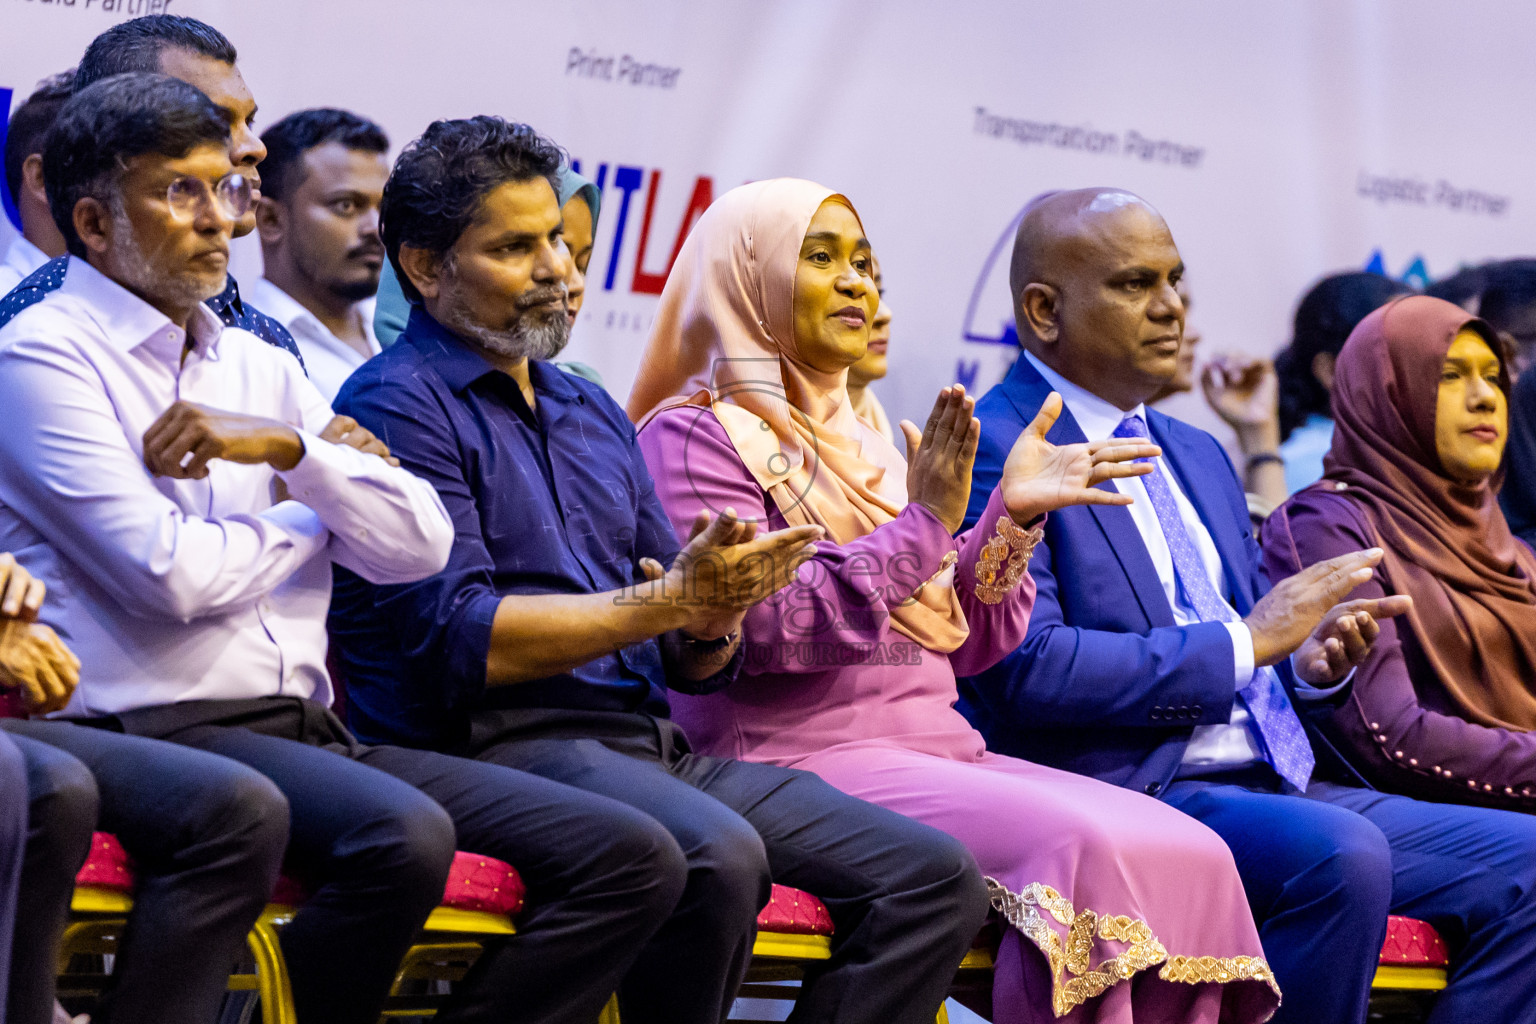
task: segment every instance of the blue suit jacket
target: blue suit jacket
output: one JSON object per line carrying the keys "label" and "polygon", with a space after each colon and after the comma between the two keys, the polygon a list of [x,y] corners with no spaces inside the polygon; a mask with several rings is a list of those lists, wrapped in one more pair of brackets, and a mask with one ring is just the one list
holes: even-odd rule
{"label": "blue suit jacket", "polygon": [[[986,673],[960,680],[961,709],[987,738],[988,748],[1154,794],[1160,794],[1178,769],[1194,726],[1227,723],[1235,701],[1234,658],[1231,635],[1220,622],[1179,626],[1130,511],[1121,506],[1080,506],[1051,513],[1029,568],[1038,588],[1027,636],[1021,646]],[[1149,432],[1210,533],[1225,568],[1225,595],[1240,615],[1246,615],[1269,588],[1250,527],[1244,494],[1224,449],[1208,433],[1148,409]],[[1042,376],[1022,357],[1005,380],[982,397],[976,409],[983,426],[966,526],[982,512],[1010,448],[1052,389]],[[1066,411],[1047,437],[1059,445],[1087,440]],[[1325,740],[1307,723],[1320,763],[1338,764]],[[1275,666],[1294,699],[1294,680],[1287,661]],[[1342,700],[1347,688],[1327,703]]]}

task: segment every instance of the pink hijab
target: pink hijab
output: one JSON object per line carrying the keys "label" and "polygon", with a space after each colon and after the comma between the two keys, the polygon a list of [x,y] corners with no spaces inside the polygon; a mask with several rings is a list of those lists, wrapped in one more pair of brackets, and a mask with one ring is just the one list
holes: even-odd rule
{"label": "pink hijab", "polygon": [[[790,525],[820,524],[835,543],[845,544],[894,519],[907,504],[905,459],[895,446],[857,416],[847,395],[847,371],[823,373],[800,358],[794,338],[794,282],[802,243],[816,211],[829,199],[854,208],[843,196],[806,180],[785,178],[745,184],[719,197],[697,221],[669,275],[628,403],[628,413],[642,428],[661,410],[684,404],[712,409],[747,468]],[[912,598],[891,610],[893,628],[930,649],[944,653],[956,650],[968,634],[968,626],[952,586],[952,572],[946,569],[919,588]]]}

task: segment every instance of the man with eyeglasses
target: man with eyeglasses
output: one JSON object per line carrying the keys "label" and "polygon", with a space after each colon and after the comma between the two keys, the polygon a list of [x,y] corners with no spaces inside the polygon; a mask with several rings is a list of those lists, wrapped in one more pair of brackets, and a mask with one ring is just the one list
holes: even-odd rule
{"label": "man with eyeglasses", "polygon": [[[200,89],[214,101],[230,126],[230,158],[239,174],[249,181],[254,192],[259,196],[260,178],[257,168],[267,151],[254,129],[257,105],[236,64],[237,51],[221,32],[196,19],[171,15],[153,15],[124,21],[102,33],[89,45],[75,73],[73,87],[76,92],[104,78],[130,71],[155,71],[175,77]],[[239,327],[304,361],[296,343],[284,325],[243,300],[234,276],[225,275],[220,289],[204,301],[227,326]],[[60,286],[66,269],[62,256],[43,265],[0,298],[0,328],[21,311]],[[233,235],[241,238],[255,229],[256,218],[254,204],[239,216]]]}
{"label": "man with eyeglasses", "polygon": [[50,207],[70,250],[62,285],[0,330],[0,394],[6,395],[6,429],[0,435],[0,545],[49,588],[38,619],[67,639],[81,661],[79,683],[62,716],[86,729],[163,740],[223,757],[268,779],[287,801],[288,863],[315,891],[280,934],[301,1024],[372,1024],[379,1016],[401,958],[440,899],[455,847],[513,863],[528,883],[530,905],[513,936],[492,944],[437,1014],[445,1022],[525,1019],[590,1024],[646,942],[668,917],[684,885],[683,856],[666,832],[624,804],[509,768],[431,752],[359,744],[330,711],[326,629],[333,561],[377,584],[408,584],[444,568],[454,529],[432,486],[397,466],[373,436],[333,411],[295,362],[214,315],[203,302],[223,286],[230,236],[251,203],[249,181],[230,162],[228,120],[203,92],[170,76],[138,71],[103,80],[76,93],[60,114],[43,157]]}

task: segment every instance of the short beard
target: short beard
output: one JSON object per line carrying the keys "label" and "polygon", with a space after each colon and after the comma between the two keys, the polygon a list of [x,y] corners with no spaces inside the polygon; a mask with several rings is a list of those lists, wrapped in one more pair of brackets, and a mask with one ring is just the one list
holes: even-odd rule
{"label": "short beard", "polygon": [[369,280],[351,281],[326,284],[326,289],[338,298],[348,303],[357,303],[376,296],[379,285],[379,278],[375,276]]}
{"label": "short beard", "polygon": [[227,274],[215,284],[206,284],[194,275],[162,276],[150,265],[128,217],[118,198],[114,196],[110,206],[113,218],[113,233],[116,240],[115,268],[120,284],[147,300],[152,299],[176,308],[191,308],[221,293],[226,286]]}
{"label": "short beard", "polygon": [[[378,291],[381,268],[360,279],[339,279],[326,274],[328,268],[312,257],[306,249],[296,244],[290,250],[295,269],[302,278],[306,279],[314,286],[347,304],[353,304],[375,297]],[[343,256],[344,263],[349,263],[352,253]]]}
{"label": "short beard", "polygon": [[549,314],[525,314],[512,326],[502,329],[493,329],[473,320],[466,304],[460,299],[451,265],[445,265],[442,272],[445,282],[451,284],[445,291],[436,316],[444,327],[496,355],[508,359],[551,360],[564,349],[569,340],[570,324],[565,308],[560,308]]}

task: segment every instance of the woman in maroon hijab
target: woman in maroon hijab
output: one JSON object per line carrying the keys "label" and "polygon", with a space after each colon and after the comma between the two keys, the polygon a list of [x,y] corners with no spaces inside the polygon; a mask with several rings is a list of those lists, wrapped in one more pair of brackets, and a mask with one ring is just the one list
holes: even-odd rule
{"label": "woman in maroon hijab", "polygon": [[1323,480],[1289,499],[1264,526],[1264,564],[1274,580],[1336,554],[1378,545],[1387,551],[1375,577],[1351,597],[1404,593],[1414,600],[1411,611],[1395,620],[1383,620],[1373,655],[1356,673],[1351,697],[1333,714],[1330,731],[1354,769],[1377,788],[1425,799],[1536,812],[1536,564],[1532,551],[1513,536],[1496,501],[1507,429],[1508,377],[1493,330],[1451,303],[1424,295],[1395,300],[1358,324],[1338,358],[1333,404],[1337,425]]}

